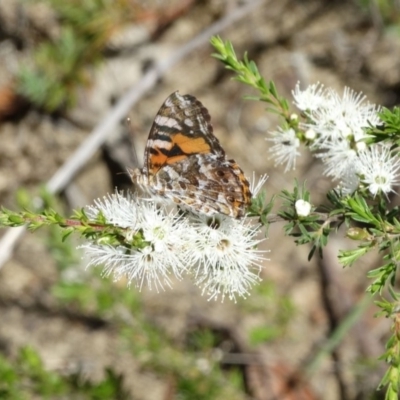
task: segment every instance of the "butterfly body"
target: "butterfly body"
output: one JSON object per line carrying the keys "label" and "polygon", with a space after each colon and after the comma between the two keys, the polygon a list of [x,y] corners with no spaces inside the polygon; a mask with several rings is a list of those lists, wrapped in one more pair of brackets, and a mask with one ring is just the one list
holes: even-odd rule
{"label": "butterfly body", "polygon": [[133,182],[153,194],[165,199],[169,199],[185,207],[194,212],[199,212],[211,216],[219,213],[238,218],[244,216],[247,207],[251,201],[251,195],[248,182],[240,168],[235,161],[228,159],[218,140],[214,135],[208,112],[196,98],[190,95],[181,95],[176,91],[166,99],[156,116],[146,145],[144,167],[130,172]]}

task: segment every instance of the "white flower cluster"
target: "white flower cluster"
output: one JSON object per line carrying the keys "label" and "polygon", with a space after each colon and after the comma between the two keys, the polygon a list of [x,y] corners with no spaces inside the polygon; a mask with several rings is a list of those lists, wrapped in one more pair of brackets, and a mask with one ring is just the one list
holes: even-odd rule
{"label": "white flower cluster", "polygon": [[[373,196],[381,192],[387,195],[399,181],[398,172],[400,168],[400,160],[397,150],[393,151],[390,145],[375,144],[367,145],[369,137],[365,130],[371,126],[378,126],[381,122],[378,115],[381,107],[368,103],[364,95],[345,88],[342,97],[332,89],[326,88],[318,83],[308,86],[305,90],[301,90],[298,82],[293,93],[294,103],[305,118],[305,122],[299,124],[299,128],[304,132],[303,136],[316,156],[322,160],[325,170],[325,174],[340,182],[341,187],[344,193],[351,193],[362,185],[366,186]],[[299,139],[293,128],[285,131],[281,129],[272,133],[274,146],[270,149],[278,163],[286,163],[286,170],[294,168],[296,159],[298,155]]]}
{"label": "white flower cluster", "polygon": [[[176,208],[164,203],[160,204],[151,198],[144,199],[133,195],[123,196],[118,192],[95,202],[93,206],[87,207],[87,215],[91,218],[96,218],[100,211],[108,223],[123,229],[127,246],[116,247],[99,242],[93,242],[82,246],[90,260],[89,265],[104,265],[104,275],[113,275],[115,280],[125,277],[129,284],[133,283],[141,289],[145,282],[150,288],[161,289],[172,284],[171,276],[181,279],[183,275],[191,275],[195,282],[210,299],[246,297],[254,284],[260,281],[259,274],[262,264],[265,259],[265,251],[256,250],[260,241],[257,237],[260,229],[260,225],[254,225],[248,217],[240,220],[221,215],[213,218],[194,214],[180,214]],[[137,248],[129,244],[139,236],[142,244]],[[265,181],[264,176],[253,190],[257,191]]]}
{"label": "white flower cluster", "polygon": [[300,146],[300,140],[296,136],[296,132],[291,128],[284,130],[281,128],[279,126],[277,131],[270,133],[273,137],[268,140],[275,144],[269,149],[274,155],[276,164],[280,165],[286,163],[285,172],[291,169],[295,168],[296,157],[300,156],[298,149]]}

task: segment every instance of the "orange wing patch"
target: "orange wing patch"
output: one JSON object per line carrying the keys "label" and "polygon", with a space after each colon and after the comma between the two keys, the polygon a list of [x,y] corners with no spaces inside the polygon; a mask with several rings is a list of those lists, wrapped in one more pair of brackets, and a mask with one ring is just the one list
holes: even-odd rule
{"label": "orange wing patch", "polygon": [[172,138],[172,143],[177,146],[179,146],[183,153],[187,155],[192,154],[201,154],[210,153],[211,151],[210,145],[205,141],[204,137],[200,137],[192,138],[194,137],[189,137],[183,133],[177,133]]}

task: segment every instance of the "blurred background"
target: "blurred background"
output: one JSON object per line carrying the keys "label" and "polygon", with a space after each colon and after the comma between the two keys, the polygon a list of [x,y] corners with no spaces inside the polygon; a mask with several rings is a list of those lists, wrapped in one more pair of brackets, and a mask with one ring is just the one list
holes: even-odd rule
{"label": "blurred background", "polygon": [[[232,74],[211,56],[210,27],[217,27],[222,39],[231,41],[240,57],[247,51],[266,80],[274,80],[279,92],[289,99],[297,81],[307,85],[318,81],[341,92],[346,85],[367,95],[370,102],[389,107],[396,105],[400,94],[400,2],[396,0],[322,1],[269,0],[254,2],[219,0],[144,1],[124,0],[2,0],[0,4],[0,205],[16,210],[22,207],[35,208],[43,196],[46,204],[66,215],[119,188],[131,187],[125,168],[140,165],[149,129],[162,102],[175,90],[196,96],[210,110],[215,133],[230,157],[235,158],[247,175],[269,173],[266,189],[269,196],[293,187],[294,178],[306,182],[315,204],[325,203],[325,192],[336,184],[322,175],[320,163],[304,151],[295,171],[286,174],[269,159],[267,133],[276,129],[277,118],[265,111],[265,104],[244,100],[242,96],[256,93],[232,79]],[[174,288],[161,293],[126,287],[126,282],[102,278],[100,268],[86,269],[76,236],[63,242],[58,229],[43,229],[33,234],[27,233],[10,248],[3,240],[0,245],[0,399],[258,399],[306,399],[347,400],[384,398],[376,388],[386,368],[378,359],[390,334],[390,321],[372,317],[377,310],[365,296],[366,272],[376,265],[373,255],[346,271],[336,262],[337,251],[350,245],[341,231],[330,242],[323,259],[307,262],[308,247],[296,247],[292,239],[284,238],[281,224],[272,224],[264,247],[272,251],[261,274],[263,281],[245,301],[209,302],[189,280],[174,283]],[[55,196],[42,190],[59,168],[72,161],[76,168],[62,184],[58,181]],[[72,155],[98,128],[107,133],[77,160]],[[129,112],[116,113],[129,90],[137,97]],[[149,83],[148,79],[155,66],[168,61],[170,65]],[[190,41],[202,34],[203,41],[198,45]],[[104,127],[112,114],[116,123]]]}

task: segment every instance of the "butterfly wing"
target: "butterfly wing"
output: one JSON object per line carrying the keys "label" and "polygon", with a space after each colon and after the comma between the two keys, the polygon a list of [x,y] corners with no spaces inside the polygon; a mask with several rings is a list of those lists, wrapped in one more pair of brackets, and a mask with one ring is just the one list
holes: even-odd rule
{"label": "butterfly wing", "polygon": [[174,92],[165,101],[156,116],[150,132],[145,152],[145,165],[141,172],[132,175],[132,179],[137,182],[145,182],[149,190],[156,194],[174,201],[188,207],[189,209],[211,215],[219,213],[237,217],[244,216],[246,208],[251,203],[251,195],[248,182],[239,166],[232,160],[227,159],[225,153],[218,140],[214,135],[208,111],[195,97]]}
{"label": "butterfly wing", "polygon": [[177,92],[173,92],[164,102],[156,116],[149,134],[144,157],[145,165],[143,169],[143,173],[149,175],[155,175],[164,165],[170,165],[196,154],[205,154],[212,153],[224,158],[225,153],[218,140],[213,134],[213,129],[210,122],[211,118],[206,108],[194,97],[190,95],[181,95]]}
{"label": "butterfly wing", "polygon": [[214,154],[198,154],[184,160],[178,161],[172,165],[168,165],[161,169],[154,180],[154,187],[161,195],[185,206],[192,210],[211,215],[219,213],[238,218],[244,216],[247,208],[251,201],[251,194],[248,182],[243,172],[234,160],[221,159]]}

